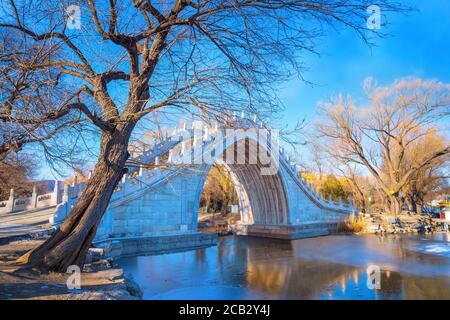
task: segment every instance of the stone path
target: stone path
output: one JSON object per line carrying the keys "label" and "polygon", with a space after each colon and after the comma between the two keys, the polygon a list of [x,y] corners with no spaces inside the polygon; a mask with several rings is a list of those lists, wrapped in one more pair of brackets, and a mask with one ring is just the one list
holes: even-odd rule
{"label": "stone path", "polygon": [[16,213],[0,214],[0,238],[4,238],[25,235],[34,233],[46,230],[50,227],[49,222],[49,217],[53,215],[55,211],[55,207],[43,210],[37,210],[25,211]]}

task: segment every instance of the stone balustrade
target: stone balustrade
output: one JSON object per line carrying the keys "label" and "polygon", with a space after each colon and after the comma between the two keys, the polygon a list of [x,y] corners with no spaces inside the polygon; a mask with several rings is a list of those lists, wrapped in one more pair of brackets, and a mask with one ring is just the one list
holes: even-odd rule
{"label": "stone balustrade", "polygon": [[38,196],[36,188],[34,185],[31,197],[15,197],[14,190],[15,189],[11,189],[9,199],[0,201],[0,214],[5,214],[9,213],[35,209],[46,208],[58,205],[62,200],[62,192],[59,181],[55,181],[53,192],[39,195]]}

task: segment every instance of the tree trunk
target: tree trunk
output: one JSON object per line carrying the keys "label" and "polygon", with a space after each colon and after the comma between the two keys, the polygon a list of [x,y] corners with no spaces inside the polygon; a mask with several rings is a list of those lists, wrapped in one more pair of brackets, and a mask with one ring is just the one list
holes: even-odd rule
{"label": "tree trunk", "polygon": [[367,213],[367,209],[366,202],[364,199],[362,199],[357,202],[355,200],[355,204],[358,203],[359,203],[359,206],[357,205],[362,213]]}
{"label": "tree trunk", "polygon": [[60,227],[43,244],[27,253],[17,260],[18,262],[30,265],[42,271],[50,271],[65,272],[70,265],[78,265],[82,270],[87,252],[96,233],[97,227],[108,205],[114,189],[122,177],[125,163],[129,155],[127,151],[128,143],[133,126],[129,124],[124,129],[116,129],[111,133],[102,133],[100,153],[93,174],[80,198]]}
{"label": "tree trunk", "polygon": [[416,204],[416,213],[419,215],[423,214],[422,213],[422,206],[423,202],[418,203],[417,201]]}
{"label": "tree trunk", "polygon": [[417,214],[420,215],[422,214],[422,206],[423,206],[425,202],[423,197],[421,196],[416,196],[415,198],[417,210]]}
{"label": "tree trunk", "polygon": [[413,196],[409,197],[409,198],[411,206],[411,211],[415,213],[416,214],[418,214],[418,209],[417,202],[414,196]]}
{"label": "tree trunk", "polygon": [[395,196],[391,196],[389,199],[390,207],[389,209],[390,213],[395,215],[396,216],[400,214],[401,212],[401,203],[399,199]]}

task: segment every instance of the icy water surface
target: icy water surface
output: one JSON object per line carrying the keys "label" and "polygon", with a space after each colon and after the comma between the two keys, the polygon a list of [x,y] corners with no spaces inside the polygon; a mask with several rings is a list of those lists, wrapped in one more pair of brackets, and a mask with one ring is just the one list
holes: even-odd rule
{"label": "icy water surface", "polygon": [[[144,256],[124,258],[117,262],[138,282],[144,292],[144,299],[450,299],[450,236],[446,233],[430,236],[331,236],[290,241],[258,238],[232,236],[219,239],[219,246],[177,253],[153,256]],[[367,285],[367,266],[378,266],[381,271],[381,281],[379,290],[370,289]]]}

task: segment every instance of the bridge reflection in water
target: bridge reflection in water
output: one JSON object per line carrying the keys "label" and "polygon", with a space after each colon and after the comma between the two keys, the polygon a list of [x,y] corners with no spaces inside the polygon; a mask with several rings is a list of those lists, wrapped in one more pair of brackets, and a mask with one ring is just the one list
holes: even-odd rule
{"label": "bridge reflection in water", "polygon": [[[450,256],[433,255],[420,251],[421,240],[407,237],[395,239],[372,237],[334,236],[319,238],[288,241],[270,239],[239,237],[230,237],[222,238],[218,246],[173,254],[124,258],[118,262],[142,286],[145,299],[338,299],[450,299]],[[373,263],[381,266],[381,290],[371,290],[367,288],[367,279],[366,266]],[[427,240],[426,244],[433,243],[448,245],[448,243],[434,240]]]}

